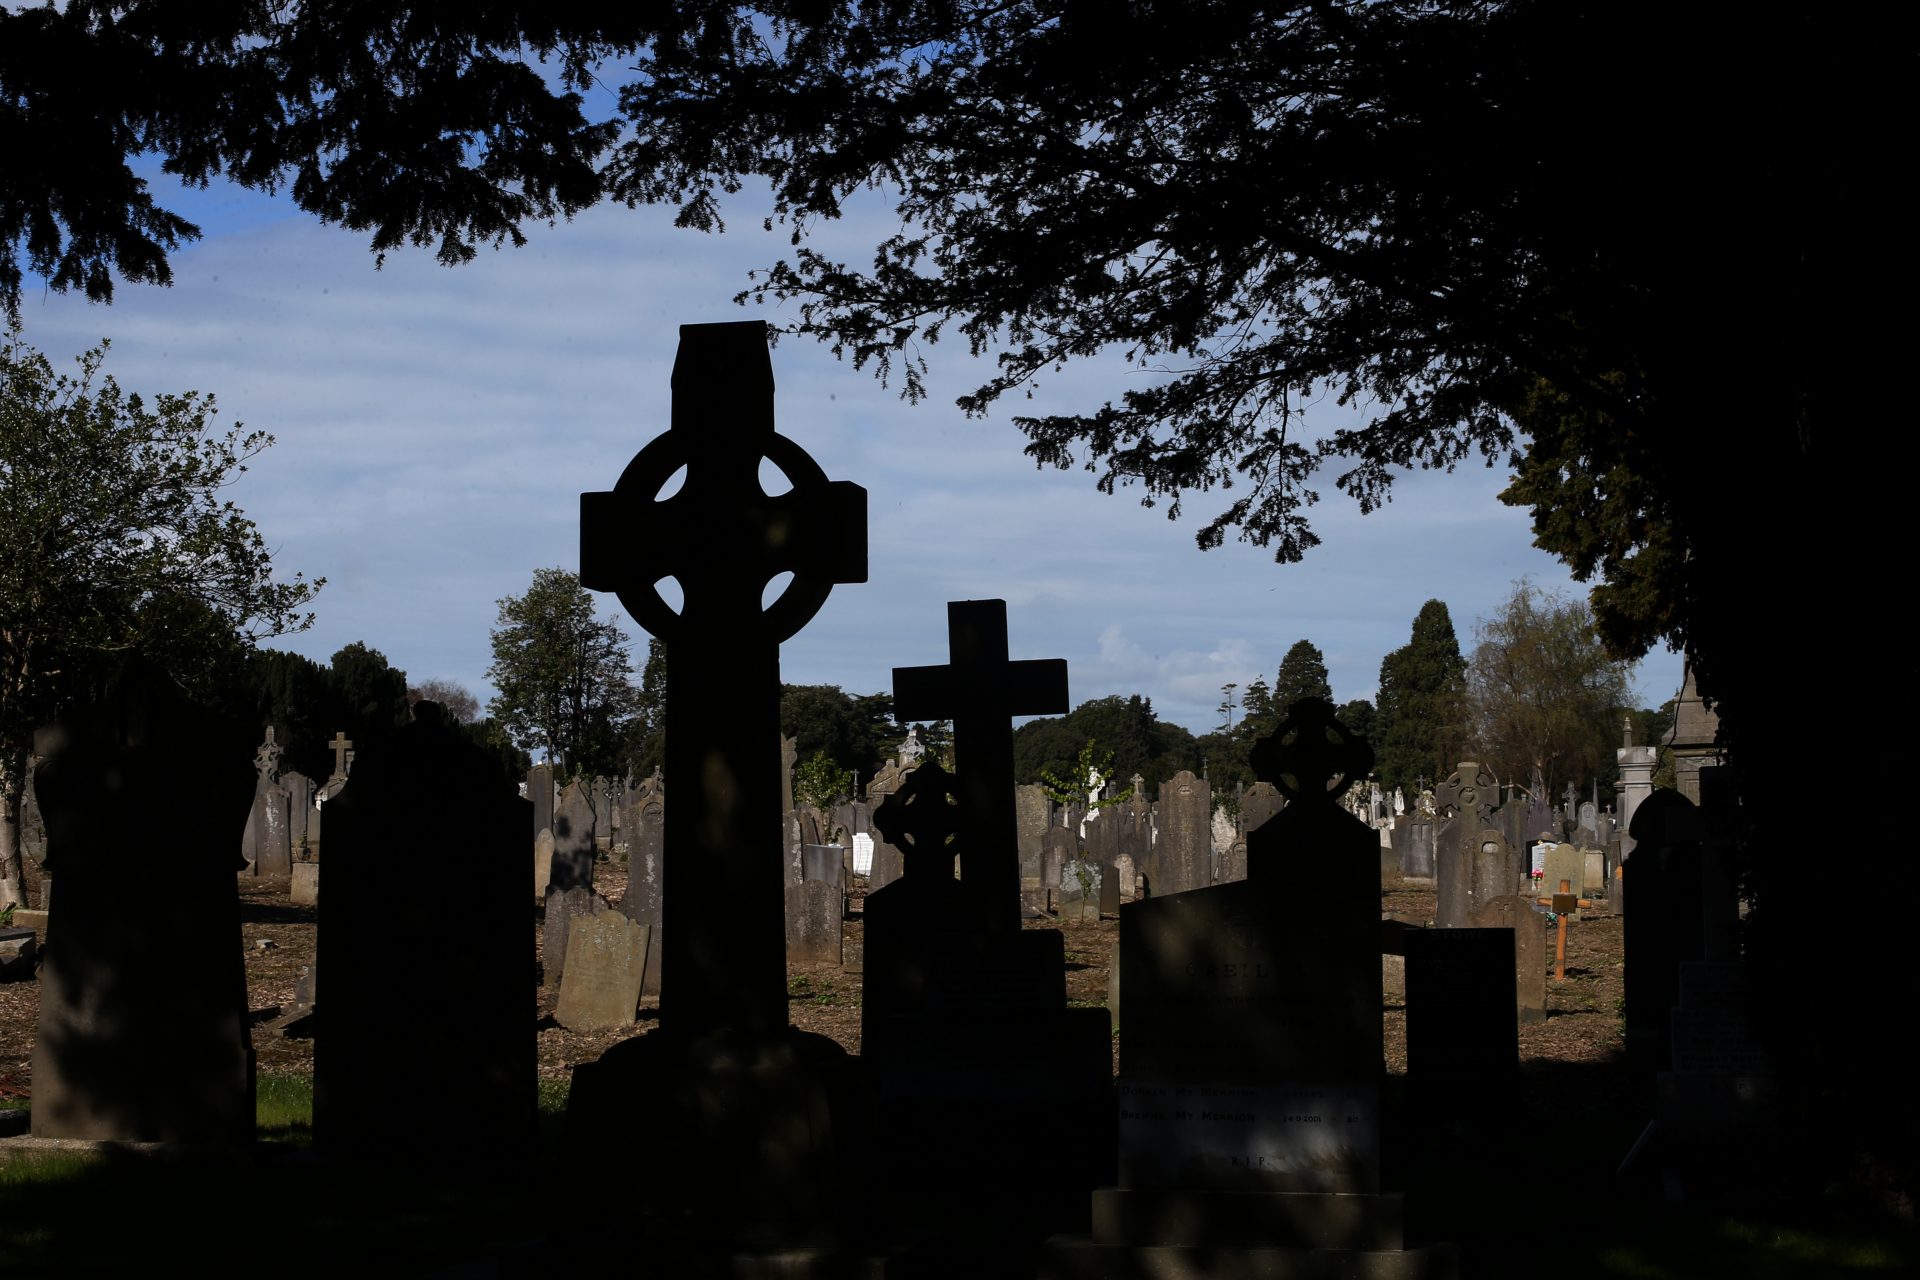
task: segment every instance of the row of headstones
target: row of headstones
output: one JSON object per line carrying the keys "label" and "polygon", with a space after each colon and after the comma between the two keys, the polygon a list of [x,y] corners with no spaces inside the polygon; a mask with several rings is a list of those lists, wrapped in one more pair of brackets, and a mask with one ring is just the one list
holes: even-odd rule
{"label": "row of headstones", "polygon": [[[236,878],[245,864],[216,832],[241,829],[271,769],[246,776],[243,736],[185,698],[164,674],[136,663],[93,706],[77,710],[52,731],[32,785],[49,833],[45,864],[61,884],[61,907],[48,918],[33,1061],[32,1131],[36,1137],[216,1143],[249,1141],[255,1126],[254,1057]],[[415,721],[361,761],[327,806],[329,902],[320,904],[315,962],[302,994],[316,1001],[319,968],[327,969],[325,1028],[315,1039],[315,1139],[328,1148],[449,1158],[526,1155],[535,1120],[535,1041],[524,993],[532,947],[511,942],[524,911],[524,844],[530,805],[490,780],[479,752],[442,720],[440,707],[422,702]],[[428,846],[460,850],[460,875],[445,877],[432,895],[396,890],[395,868]],[[175,762],[182,757],[208,762],[192,788],[178,787]],[[411,1072],[434,1063],[432,1104],[424,1107]],[[139,815],[141,840],[124,838],[130,815]],[[396,938],[411,959],[394,963]]]}

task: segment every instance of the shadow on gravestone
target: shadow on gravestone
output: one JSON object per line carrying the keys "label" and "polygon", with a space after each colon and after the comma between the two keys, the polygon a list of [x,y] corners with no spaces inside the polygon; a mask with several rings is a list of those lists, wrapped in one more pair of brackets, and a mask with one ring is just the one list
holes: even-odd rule
{"label": "shadow on gravestone", "polygon": [[[659,1028],[575,1068],[567,1120],[570,1155],[608,1208],[659,1256],[771,1251],[831,1244],[842,1236],[855,1208],[840,1190],[850,1127],[848,1058],[833,1040],[792,1029],[787,1010],[779,724],[779,645],[812,619],[835,584],[866,580],[865,490],[830,480],[803,449],[774,431],[772,372],[763,322],[683,326],[674,367],[671,427],[636,453],[611,493],[582,494],[581,579],[590,589],[616,592],[624,608],[667,649],[665,774],[674,780],[674,803],[665,809]],[[791,489],[769,496],[759,480],[763,458],[784,475]],[[658,583],[674,578],[685,603],[676,611],[660,594]],[[792,576],[771,606],[762,606],[767,585],[784,573]],[[682,486],[663,497],[665,486],[684,470]]]}
{"label": "shadow on gravestone", "polygon": [[[316,965],[324,959],[329,985],[315,1040],[314,1142],[325,1151],[422,1162],[521,1161],[530,1155],[535,1120],[534,957],[525,933],[526,834],[531,828],[533,806],[504,781],[483,752],[447,723],[438,703],[420,701],[411,722],[387,743],[359,755],[350,782],[327,807],[327,891],[319,907]],[[444,850],[452,867],[429,895],[408,884],[408,872],[423,850]]]}
{"label": "shadow on gravestone", "polygon": [[[60,879],[60,906],[48,922],[32,1068],[31,1130],[35,1137],[221,1143],[249,1141],[254,1127],[254,1071],[235,873],[242,867],[230,841],[244,826],[252,793],[245,730],[219,720],[186,700],[160,669],[135,661],[110,685],[104,697],[40,736],[44,759],[33,780],[47,832],[47,865]],[[190,788],[179,783],[180,760],[199,760]]]}
{"label": "shadow on gravestone", "polygon": [[1251,755],[1256,774],[1275,783],[1291,803],[1250,835],[1248,879],[1129,904],[1121,910],[1122,991],[1120,1185],[1094,1194],[1092,1239],[1048,1241],[1041,1271],[1049,1276],[1423,1276],[1444,1274],[1425,1250],[1404,1250],[1401,1197],[1381,1193],[1382,993],[1376,833],[1336,803],[1337,789],[1370,767],[1372,750],[1337,722],[1324,700],[1302,698]]}
{"label": "shadow on gravestone", "polygon": [[[895,713],[908,720],[952,719],[957,776],[925,762],[875,818],[891,841],[907,844],[907,876],[866,899],[861,1053],[875,1083],[876,1183],[886,1192],[889,1219],[958,1249],[1085,1221],[1088,1192],[1111,1174],[1111,1026],[1105,1009],[1067,1007],[1064,934],[1054,929],[1021,929],[1020,866],[1012,755],[1011,717],[1067,710],[1067,670],[1064,661],[1010,662],[1004,601],[949,602],[950,664],[894,669]],[[1074,1134],[1040,1162],[1015,1157],[1035,1133]]]}

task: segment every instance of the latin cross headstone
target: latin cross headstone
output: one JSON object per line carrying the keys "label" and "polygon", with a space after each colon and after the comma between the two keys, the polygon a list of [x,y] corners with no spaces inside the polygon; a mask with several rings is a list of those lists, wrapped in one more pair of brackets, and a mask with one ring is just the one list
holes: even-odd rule
{"label": "latin cross headstone", "polygon": [[1067,665],[1063,659],[1010,661],[1004,600],[950,602],[948,606],[949,664],[894,669],[895,715],[904,720],[952,720],[961,824],[961,877],[977,928],[997,932],[1020,928],[1020,869],[1013,787],[1012,717],[1063,713],[1068,710]]}
{"label": "latin cross headstone", "polygon": [[[779,645],[812,619],[836,584],[866,581],[866,490],[848,481],[830,481],[806,451],[774,430],[772,373],[764,323],[683,326],[674,370],[671,427],[639,450],[611,492],[582,494],[581,580],[590,589],[615,592],[628,612],[667,648],[666,773],[676,779],[676,803],[665,816],[665,872],[661,1026],[772,1031],[787,1026],[779,768]],[[763,458],[785,475],[792,488],[770,497],[759,481]],[[793,577],[770,607],[761,602],[768,582],[787,572]],[[683,605],[674,610],[658,587],[669,576],[679,585]],[[660,491],[684,468],[684,484],[664,500]]]}

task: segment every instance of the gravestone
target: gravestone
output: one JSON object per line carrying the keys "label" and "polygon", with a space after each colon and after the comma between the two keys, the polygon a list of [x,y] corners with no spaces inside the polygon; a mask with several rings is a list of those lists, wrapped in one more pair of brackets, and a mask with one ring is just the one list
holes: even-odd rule
{"label": "gravestone", "polygon": [[1043,834],[1042,869],[1044,900],[1039,904],[1043,910],[1056,911],[1061,910],[1064,879],[1068,865],[1080,858],[1079,843],[1073,829],[1066,827],[1052,827]]}
{"label": "gravestone", "polygon": [[841,965],[843,958],[843,924],[846,902],[843,850],[839,845],[807,845],[802,850],[802,881],[786,888],[787,962]]}
{"label": "gravestone", "polygon": [[812,840],[817,842],[817,835],[811,835],[802,829],[801,815],[796,811],[793,793],[793,776],[797,761],[797,740],[783,735],[780,738],[780,795],[784,852],[785,883],[789,886],[799,884],[801,877],[801,848]]}
{"label": "gravestone", "polygon": [[1517,867],[1512,882],[1501,888],[1488,882],[1488,877],[1503,873],[1502,866],[1511,856],[1509,843],[1496,825],[1497,786],[1490,773],[1475,762],[1463,762],[1435,792],[1435,801],[1444,817],[1436,834],[1436,924],[1442,928],[1466,927],[1478,904],[1519,890]]}
{"label": "gravestone", "polygon": [[1406,836],[1405,846],[1400,850],[1400,872],[1404,880],[1432,882],[1436,874],[1435,834],[1436,827],[1429,815],[1416,814],[1400,829]]}
{"label": "gravestone", "polygon": [[[872,865],[869,875],[869,892],[882,888],[898,879],[903,871],[903,862],[900,850],[890,844],[876,828]],[[870,812],[877,812],[887,798],[898,790],[907,775],[895,761],[889,759],[869,783],[867,790],[867,800]]]}
{"label": "gravestone", "polygon": [[534,835],[551,828],[555,809],[555,770],[552,764],[533,765],[528,771],[526,798],[533,804],[533,819],[532,828]]}
{"label": "gravestone", "polygon": [[1544,916],[1535,910],[1531,899],[1517,894],[1494,898],[1480,907],[1468,926],[1475,929],[1504,928],[1514,931],[1513,955],[1517,1021],[1523,1025],[1539,1025],[1546,1019],[1546,922]]}
{"label": "gravestone", "polygon": [[[957,776],[924,763],[874,816],[883,833],[905,853],[906,875],[867,897],[861,1055],[872,1076],[882,1182],[931,1199],[949,1230],[977,1229],[981,1222],[1030,1230],[1077,1208],[1111,1163],[1111,1030],[1105,1010],[1066,1007],[1064,936],[1059,930],[1020,928],[1019,855],[1012,775],[1012,716],[1063,712],[1068,708],[1065,662],[1010,662],[1004,601],[950,602],[948,614],[950,665],[894,669],[896,713],[906,719],[952,718]],[[1008,1160],[1032,1134],[1066,1127],[1082,1139],[1043,1162]]]}
{"label": "gravestone", "polygon": [[549,889],[566,890],[581,887],[592,888],[595,858],[596,816],[587,783],[577,779],[568,783],[560,793],[552,822],[554,846],[549,883]]}
{"label": "gravestone", "polygon": [[578,919],[600,913],[610,909],[607,903],[589,887],[582,886],[566,889],[553,885],[548,888],[542,921],[541,976],[543,985],[557,987],[562,983],[569,940],[573,923]]}
{"label": "gravestone", "polygon": [[643,972],[643,997],[657,997],[660,990],[660,968],[662,956],[664,861],[664,782],[657,770],[630,796],[626,828],[629,854],[628,887],[618,909],[635,923],[647,927],[648,954]]}
{"label": "gravestone", "polygon": [[244,830],[242,855],[253,874],[265,876],[288,875],[292,862],[290,794],[280,780],[283,751],[274,725],[265,728],[265,737],[255,754],[256,786],[254,802]]}
{"label": "gravestone", "polygon": [[554,849],[554,838],[551,828],[543,828],[536,834],[534,842],[534,892],[536,901],[544,901],[551,881],[551,872]]}
{"label": "gravestone", "polygon": [[[42,759],[30,781],[46,831],[45,864],[60,880],[61,909],[47,920],[32,1061],[31,1131],[34,1137],[221,1144],[250,1142],[254,1127],[254,1074],[235,874],[242,866],[228,840],[245,823],[256,782],[245,765],[246,733],[185,700],[168,674],[134,659],[110,684],[99,701],[70,711],[59,725],[36,736]],[[196,762],[192,787],[178,784],[182,760]]]}
{"label": "gravestone", "polygon": [[1044,788],[1037,784],[1026,784],[1016,788],[1015,802],[1016,818],[1016,836],[1022,880],[1040,877],[1042,840],[1050,821],[1052,806]]}
{"label": "gravestone", "polygon": [[[1576,894],[1583,889],[1586,878],[1586,857],[1584,851],[1569,843],[1558,843],[1547,847],[1544,859],[1544,882],[1542,892],[1552,893],[1564,880]],[[1572,918],[1581,919],[1580,911],[1576,908]]]}
{"label": "gravestone", "polygon": [[281,776],[281,783],[288,792],[289,839],[294,860],[298,862],[308,841],[309,823],[313,810],[314,785],[312,779],[297,771],[288,771]]}
{"label": "gravestone", "polygon": [[[1147,795],[1144,778],[1136,772],[1130,780],[1131,798],[1120,810],[1125,819],[1121,834],[1121,856],[1130,858],[1137,874],[1149,865],[1154,845],[1153,806]],[[1123,886],[1124,895],[1130,898],[1134,896],[1134,885],[1130,882]]]}
{"label": "gravestone", "polygon": [[1503,1080],[1498,1087],[1509,1091],[1518,1071],[1518,1029],[1516,983],[1516,929],[1498,927],[1407,930],[1406,935],[1406,1033],[1409,1076],[1421,1082],[1468,1082],[1477,1087]]}
{"label": "gravestone", "polygon": [[1633,909],[1624,917],[1626,1049],[1639,1083],[1645,1088],[1670,1061],[1671,1014],[1677,1003],[1680,965],[1707,959],[1702,842],[1706,831],[1697,808],[1676,790],[1659,789],[1642,802],[1634,816],[1630,833],[1637,846],[1627,866],[1632,883]]}
{"label": "gravestone", "polygon": [[[850,482],[831,482],[805,450],[774,431],[772,371],[764,323],[684,325],[674,367],[671,426],[636,453],[612,492],[582,494],[581,580],[591,590],[614,590],[629,613],[667,649],[665,774],[675,780],[675,803],[665,817],[661,985],[658,1028],[576,1068],[568,1106],[569,1152],[608,1204],[637,1219],[636,1229],[652,1248],[697,1247],[723,1254],[788,1249],[834,1239],[845,1204],[833,1157],[847,1057],[832,1040],[791,1029],[787,1009],[779,721],[779,645],[813,618],[835,585],[866,580],[866,492]],[[792,487],[770,496],[759,480],[765,459]],[[677,612],[660,594],[657,583],[671,576],[684,596]],[[762,605],[768,582],[792,574],[772,605]],[[660,496],[684,470],[679,489]]]}
{"label": "gravestone", "polygon": [[1184,770],[1161,784],[1156,818],[1157,838],[1148,872],[1149,892],[1155,898],[1205,887],[1211,883],[1212,798],[1209,783]]}
{"label": "gravestone", "polygon": [[1278,785],[1291,803],[1251,836],[1248,880],[1132,903],[1121,912],[1121,1185],[1095,1192],[1092,1238],[1050,1240],[1041,1262],[1045,1275],[1414,1275],[1426,1259],[1402,1248],[1399,1197],[1380,1196],[1381,977],[1375,832],[1341,808],[1327,787],[1365,773],[1372,752],[1337,723],[1324,701],[1304,698],[1253,755],[1256,773]]}
{"label": "gravestone", "polygon": [[[351,780],[328,805],[328,896],[320,905],[316,962],[325,959],[330,988],[314,1058],[315,1145],[335,1153],[378,1153],[382,1159],[511,1162],[530,1158],[535,1116],[535,1045],[529,1020],[533,955],[524,934],[526,833],[531,829],[532,808],[432,701],[414,706],[414,718],[387,745],[357,758]],[[460,850],[460,873],[442,877],[431,895],[405,890],[404,870],[418,850],[443,847]],[[398,1064],[444,1064],[431,1078],[432,1102],[427,1106]]]}
{"label": "gravestone", "polygon": [[1102,865],[1089,859],[1074,859],[1064,863],[1059,880],[1059,916],[1062,922],[1074,922],[1097,923],[1100,913],[1099,906],[1105,879]]}
{"label": "gravestone", "polygon": [[643,986],[650,928],[633,922],[619,912],[605,911],[573,917],[569,929],[565,969],[553,1018],[561,1026],[576,1032],[604,1031],[628,1026],[634,1021]]}

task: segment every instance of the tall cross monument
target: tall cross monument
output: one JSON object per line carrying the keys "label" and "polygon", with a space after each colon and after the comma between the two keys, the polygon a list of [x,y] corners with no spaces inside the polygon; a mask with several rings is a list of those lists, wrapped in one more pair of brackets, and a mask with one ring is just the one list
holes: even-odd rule
{"label": "tall cross monument", "polygon": [[[590,589],[614,592],[631,615],[667,647],[666,772],[675,792],[665,809],[661,1015],[663,1029],[697,1035],[713,1029],[769,1034],[787,1026],[780,786],[779,645],[811,620],[835,585],[867,578],[866,491],[850,481],[830,481],[808,453],[774,430],[772,373],[764,322],[684,325],[673,373],[671,426],[636,453],[611,492],[582,494],[581,580]],[[770,497],[760,484],[761,459],[768,459],[792,482],[790,491]],[[793,577],[777,600],[763,608],[763,592],[773,577],[790,572]],[[676,612],[658,590],[663,579],[676,579],[684,602]],[[664,499],[661,490],[684,468],[684,484]]]}

